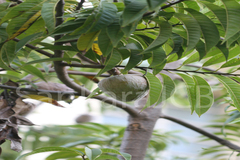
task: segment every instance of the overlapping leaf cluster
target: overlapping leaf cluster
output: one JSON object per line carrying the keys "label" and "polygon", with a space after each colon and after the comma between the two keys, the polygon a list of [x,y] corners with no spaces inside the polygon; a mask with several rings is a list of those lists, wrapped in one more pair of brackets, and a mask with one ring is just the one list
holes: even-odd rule
{"label": "overlapping leaf cluster", "polygon": [[[64,23],[55,28],[55,8],[58,0],[39,0],[37,1],[27,0],[20,4],[10,8],[10,2],[0,4],[0,44],[1,48],[0,55],[0,67],[6,70],[20,70],[34,75],[44,80],[46,78],[43,73],[39,71],[33,63],[39,63],[48,72],[45,62],[57,61],[51,57],[46,59],[24,46],[28,43],[39,46],[50,53],[56,49],[65,51],[65,55],[61,60],[69,62],[78,60],[73,58],[79,51],[84,56],[99,64],[103,64],[106,66],[98,72],[97,76],[105,72],[122,63],[128,61],[121,73],[126,73],[143,62],[148,62],[147,67],[152,70],[152,74],[148,73],[146,77],[149,83],[150,89],[150,96],[146,107],[155,103],[159,103],[171,96],[174,90],[174,83],[170,77],[162,74],[163,83],[158,80],[155,76],[164,68],[165,64],[179,60],[183,61],[182,67],[194,62],[201,62],[200,68],[220,64],[215,70],[232,67],[231,73],[238,71],[239,59],[240,23],[238,19],[240,15],[240,5],[238,0],[228,0],[188,1],[180,0],[169,3],[164,0],[124,0],[123,2],[113,3],[106,1],[101,1],[98,5],[76,11],[72,8],[78,3],[69,0],[65,2],[72,5],[65,5]],[[189,75],[182,73],[177,74],[183,79],[187,86],[188,95],[192,110],[196,112],[199,116],[206,112],[213,104],[213,96],[211,88],[207,81],[199,75]],[[240,85],[230,77],[225,77],[220,74],[216,77],[228,91],[233,101],[234,106],[240,109],[238,86]],[[41,40],[58,35],[65,35],[57,41],[68,45],[58,46]],[[29,63],[30,59],[35,61]],[[16,38],[21,40],[16,42]]]}

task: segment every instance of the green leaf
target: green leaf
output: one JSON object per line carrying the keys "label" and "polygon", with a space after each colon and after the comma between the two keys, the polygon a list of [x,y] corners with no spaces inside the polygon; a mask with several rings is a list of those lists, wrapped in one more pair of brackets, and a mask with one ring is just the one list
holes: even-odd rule
{"label": "green leaf", "polygon": [[233,36],[227,40],[227,48],[228,48],[235,42],[239,39],[240,35],[239,31],[238,33]]}
{"label": "green leaf", "polygon": [[198,6],[197,2],[191,1],[183,1],[183,2],[187,7],[188,8],[193,9],[199,11],[200,9],[199,4]]}
{"label": "green leaf", "polygon": [[80,155],[84,155],[84,154],[77,150],[67,148],[59,147],[44,147],[36,149],[34,151],[24,154],[16,158],[16,160],[20,160],[21,159],[24,157],[39,153],[54,151],[61,151],[74,152],[79,154]]}
{"label": "green leaf", "polygon": [[7,9],[11,3],[9,2],[3,2],[5,3],[1,3],[0,6],[0,10],[1,12]]}
{"label": "green leaf", "polygon": [[131,53],[130,58],[126,66],[122,72],[123,72],[123,73],[128,71],[132,69],[132,68],[136,66],[142,61],[143,57],[143,55],[138,54],[141,52],[137,50],[131,50]]}
{"label": "green leaf", "polygon": [[117,9],[115,5],[106,1],[101,1],[98,8],[98,13],[96,14],[94,22],[91,27],[87,32],[95,32],[105,28],[106,27],[112,23],[115,19],[117,15]]}
{"label": "green leaf", "polygon": [[72,33],[73,31],[74,30],[78,28],[80,27],[78,26],[83,26],[83,25],[86,20],[87,19],[84,18],[80,19],[76,19],[70,20],[64,23],[63,23],[55,28],[54,32],[51,35],[51,36],[56,35],[64,34],[68,33]]}
{"label": "green leaf", "polygon": [[80,63],[82,62],[78,59],[74,58],[48,58],[44,59],[41,59],[28,62],[22,65],[23,66],[34,64],[39,63],[46,62],[61,61],[75,61]]}
{"label": "green leaf", "polygon": [[126,160],[131,160],[131,155],[127,153],[120,152],[114,149],[107,148],[103,148],[101,149],[103,153],[111,153],[120,155]]}
{"label": "green leaf", "polygon": [[19,4],[18,5],[11,8],[10,9],[7,13],[2,19],[1,17],[0,24],[1,24],[6,21],[13,18],[23,15],[22,17],[26,17],[25,14],[27,15],[31,13],[35,13],[39,11],[41,8],[42,3],[40,3],[45,1],[40,0],[30,1],[32,0],[28,0],[23,3]]}
{"label": "green leaf", "polygon": [[157,105],[166,100],[173,95],[173,94],[175,90],[175,84],[174,82],[168,75],[160,73],[161,76],[163,80],[163,84],[162,82],[163,87],[162,90],[161,95],[157,103],[155,104]]}
{"label": "green leaf", "polygon": [[19,80],[20,78],[16,76],[7,74],[0,74],[1,79],[3,77],[9,78],[7,79],[12,79]]}
{"label": "green leaf", "polygon": [[203,35],[204,41],[205,39],[205,51],[206,53],[213,47],[218,44],[219,40],[220,40],[220,36],[218,30],[216,26],[208,17],[201,13],[189,8],[185,8],[185,10],[191,14],[196,20],[200,26],[201,31]]}
{"label": "green leaf", "polygon": [[90,93],[86,99],[88,99],[96,96],[102,93],[102,91],[101,93],[99,88],[97,88],[91,92],[91,95]]}
{"label": "green leaf", "polygon": [[99,154],[100,156],[102,152],[100,149],[94,148],[96,149],[91,149],[87,147],[85,147],[85,152],[89,160],[95,160],[97,156],[98,158]]}
{"label": "green leaf", "polygon": [[161,65],[164,60],[166,59],[166,55],[164,49],[163,51],[162,47],[161,47],[157,49],[152,52],[152,61],[149,67],[154,68],[157,66]]}
{"label": "green leaf", "polygon": [[105,29],[103,29],[99,35],[98,38],[98,44],[101,51],[104,57],[107,57],[109,55],[113,48],[113,45],[107,33],[107,30]]}
{"label": "green leaf", "polygon": [[196,46],[196,50],[198,51],[199,55],[199,60],[200,60],[207,54],[206,51],[206,46],[204,42],[201,41],[203,40],[199,40],[198,44]]}
{"label": "green leaf", "polygon": [[194,111],[196,106],[196,92],[195,83],[192,77],[191,77],[186,74],[180,73],[176,73],[182,78],[186,85],[188,97],[191,107],[191,115]]}
{"label": "green leaf", "polygon": [[8,37],[8,35],[6,31],[7,23],[5,23],[1,25],[0,28],[0,43],[4,43],[5,39],[6,41]]}
{"label": "green leaf", "polygon": [[198,1],[203,4],[212,12],[213,12],[216,17],[217,17],[221,24],[224,29],[226,30],[227,26],[227,17],[226,10],[212,3],[205,1]]}
{"label": "green leaf", "polygon": [[165,58],[164,61],[162,61],[160,65],[154,67],[153,70],[153,75],[157,75],[160,71],[162,71],[165,66],[167,62],[167,61]]}
{"label": "green leaf", "polygon": [[54,31],[55,27],[55,8],[59,0],[46,0],[48,1],[44,2],[41,10],[41,15],[43,19],[44,20],[49,33],[52,33]]}
{"label": "green leaf", "polygon": [[172,33],[171,40],[172,38],[173,44],[173,48],[171,52],[172,53],[167,54],[170,55],[179,51],[181,47],[183,42],[183,38],[179,35],[175,33]]}
{"label": "green leaf", "polygon": [[226,61],[226,57],[225,56],[227,55],[224,55],[227,54],[229,55],[228,58],[229,59],[230,59],[238,55],[239,55],[239,48],[240,50],[239,46],[237,46],[233,48],[230,49],[229,54],[228,53],[228,50],[224,48],[224,47],[226,46],[225,45],[220,47],[223,47],[223,48],[219,48],[219,47],[217,48],[221,49],[221,50],[224,54],[219,54],[215,55],[204,63],[203,66],[204,68],[204,66],[208,66],[219,63]]}
{"label": "green leaf", "polygon": [[12,41],[9,41],[5,43],[2,48],[0,53],[1,57],[1,58],[4,62],[5,64],[9,65],[14,59],[17,55],[15,52],[16,42]]}
{"label": "green leaf", "polygon": [[234,124],[240,122],[240,118],[238,118],[234,120],[229,123],[230,124]]}
{"label": "green leaf", "polygon": [[44,37],[45,39],[47,35],[46,34],[45,22],[44,21],[41,16],[40,18],[38,18],[25,32],[24,30],[24,34],[20,34],[19,36],[16,36],[20,39],[22,39],[30,35],[40,32],[41,32],[44,34],[40,37],[38,38],[41,38],[43,41]]}
{"label": "green leaf", "polygon": [[99,32],[99,31],[95,32],[94,32],[83,34],[80,36],[77,42],[77,46],[80,51],[84,51],[85,52],[89,50],[91,48],[94,41],[97,36],[98,36]]}
{"label": "green leaf", "polygon": [[101,155],[94,160],[104,160],[108,159],[113,160],[120,160],[118,158],[110,155]]}
{"label": "green leaf", "polygon": [[157,77],[152,74],[148,72],[145,76],[146,80],[147,79],[149,87],[149,94],[148,99],[143,109],[141,110],[143,110],[150,106],[154,104],[159,100],[161,92],[162,92],[162,86],[161,82]]}
{"label": "green leaf", "polygon": [[127,38],[130,37],[130,36],[135,30],[137,26],[139,21],[140,21],[141,18],[138,19],[124,27],[122,27],[122,32],[123,30],[124,34]]}
{"label": "green leaf", "polygon": [[99,71],[97,75],[95,76],[97,77],[103,73],[110,70],[114,67],[121,61],[121,57],[120,53],[117,52],[119,51],[113,50],[111,54],[109,56],[105,64],[105,67]]}
{"label": "green leaf", "polygon": [[147,47],[149,48],[146,48],[142,54],[152,51],[158,48],[162,45],[169,39],[172,34],[172,26],[166,21],[160,20],[156,20],[157,24],[159,25],[160,31],[158,37]]}
{"label": "green leaf", "polygon": [[59,151],[61,152],[57,152],[52,154],[45,158],[47,159],[44,160],[54,160],[62,158],[69,158],[78,156],[79,154],[73,152],[65,151]]}
{"label": "green leaf", "polygon": [[94,13],[90,15],[89,15],[85,21],[83,25],[80,25],[82,26],[78,28],[73,31],[70,35],[79,35],[83,33],[87,33],[87,32],[92,25],[95,19],[96,14]]}
{"label": "green leaf", "polygon": [[199,56],[198,52],[196,52],[194,53],[183,62],[183,66],[184,65],[195,62],[199,61]]}
{"label": "green leaf", "polygon": [[122,60],[124,60],[129,57],[130,57],[131,53],[128,49],[116,49],[121,55],[122,56]]}
{"label": "green leaf", "polygon": [[24,66],[20,66],[20,69],[28,73],[36,76],[40,78],[45,81],[46,81],[45,77],[43,76],[42,72],[35,67],[30,65],[24,65],[24,62],[23,65]]}
{"label": "green leaf", "polygon": [[196,98],[196,102],[195,111],[199,116],[199,117],[207,111],[212,105],[214,101],[214,99],[212,91],[210,86],[203,78],[194,75],[193,77],[194,79],[195,84]]}
{"label": "green leaf", "polygon": [[8,39],[10,40],[16,37],[22,33],[30,27],[41,15],[41,10],[42,4],[47,0],[39,0],[31,1],[33,0],[28,0],[16,6],[11,9],[2,19],[0,23],[1,23],[7,20],[11,19],[11,20],[8,25],[7,30],[9,37]]}
{"label": "green leaf", "polygon": [[[111,41],[113,46],[116,47],[119,42],[124,35],[123,30],[122,32],[121,27],[118,21],[116,22],[115,20],[115,22],[108,26],[107,29],[107,33]],[[119,20],[118,18],[117,20]]]}
{"label": "green leaf", "polygon": [[187,48],[185,52],[189,51],[194,48],[197,44],[201,36],[201,29],[197,21],[193,18],[191,16],[180,13],[175,13],[174,16],[180,20],[184,25],[187,32]]}
{"label": "green leaf", "polygon": [[9,66],[9,65],[4,62],[1,55],[3,54],[7,54],[11,49],[12,48],[5,47],[8,45],[4,45],[7,43],[0,43],[0,49],[1,47],[0,54],[0,67],[7,70],[12,70]]}
{"label": "green leaf", "polygon": [[223,3],[226,9],[227,17],[227,25],[225,37],[223,43],[227,41],[227,40],[233,36],[238,32],[240,31],[240,21],[238,20],[240,16],[240,4],[234,0],[222,0]]}
{"label": "green leaf", "polygon": [[233,59],[232,59],[225,63],[219,68],[222,68],[231,67],[240,65],[240,59],[239,58],[235,58]]}
{"label": "green leaf", "polygon": [[168,0],[147,0],[148,5],[149,9],[149,10],[153,10],[160,6],[162,4]]}
{"label": "green leaf", "polygon": [[22,39],[18,42],[16,46],[15,53],[22,49],[23,47],[24,46],[28,43],[32,41],[33,40],[34,40],[39,37],[43,34],[42,32],[38,32],[38,33],[33,34],[26,37]]}
{"label": "green leaf", "polygon": [[[73,142],[68,143],[61,146],[62,147],[67,147],[65,148],[73,147],[79,145],[83,145],[89,143],[93,143],[95,141],[101,141],[101,139],[99,138],[94,137],[91,137],[87,138],[83,139],[85,140],[81,140]],[[79,126],[75,128],[82,128],[80,129],[86,130],[90,130],[94,132],[100,132],[101,130],[94,128],[92,128],[85,126],[81,125],[83,126],[79,127]],[[73,126],[68,126],[71,127]]]}
{"label": "green leaf", "polygon": [[215,75],[218,79],[224,86],[227,90],[227,91],[230,95],[231,98],[233,102],[235,107],[239,110],[240,110],[240,89],[239,91],[240,85],[238,83],[228,77],[221,76],[219,75]]}
{"label": "green leaf", "polygon": [[122,15],[122,27],[124,27],[132,23],[141,18],[142,18],[143,14],[148,11],[148,6],[146,0],[124,0],[125,7],[123,12]]}

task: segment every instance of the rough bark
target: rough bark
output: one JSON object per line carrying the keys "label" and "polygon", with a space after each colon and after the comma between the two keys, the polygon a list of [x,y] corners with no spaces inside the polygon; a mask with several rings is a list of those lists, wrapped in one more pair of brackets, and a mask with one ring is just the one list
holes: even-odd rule
{"label": "rough bark", "polygon": [[[130,116],[129,117],[128,121],[128,125],[125,131],[120,150],[122,152],[128,153],[132,156],[132,160],[144,160],[144,159],[149,142],[151,138],[152,134],[155,124],[159,117],[161,110],[160,104],[159,106],[154,107],[150,107],[146,109],[139,113],[139,115],[134,117]],[[138,108],[140,112],[141,110],[145,104],[146,100],[146,97],[138,102]],[[124,159],[121,157],[119,157],[119,159]]]}

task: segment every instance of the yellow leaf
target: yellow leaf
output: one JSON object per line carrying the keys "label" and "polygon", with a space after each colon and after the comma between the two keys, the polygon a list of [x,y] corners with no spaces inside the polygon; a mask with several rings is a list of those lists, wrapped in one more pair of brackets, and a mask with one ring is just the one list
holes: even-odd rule
{"label": "yellow leaf", "polygon": [[98,42],[98,37],[96,37],[94,41],[92,46],[92,50],[96,53],[101,56],[102,54],[102,53],[99,47]]}
{"label": "yellow leaf", "polygon": [[88,51],[91,47],[95,39],[98,35],[100,31],[96,31],[98,32],[94,32],[83,34],[80,36],[77,42],[77,46],[80,51],[84,51],[84,52]]}
{"label": "yellow leaf", "polygon": [[31,94],[22,96],[24,98],[28,98],[37,100],[48,103],[52,104],[56,106],[63,107],[62,105],[61,105],[55,100],[51,98],[43,96],[37,95],[32,95]]}

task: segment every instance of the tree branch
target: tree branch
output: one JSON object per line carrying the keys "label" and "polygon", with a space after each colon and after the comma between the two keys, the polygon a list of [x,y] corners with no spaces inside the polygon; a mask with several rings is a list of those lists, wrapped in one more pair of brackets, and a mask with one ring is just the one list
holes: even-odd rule
{"label": "tree branch", "polygon": [[240,152],[240,147],[230,142],[215,135],[204,130],[202,130],[202,129],[192,125],[179,119],[169,116],[165,115],[162,115],[158,118],[163,118],[171,121],[181,125],[192,130],[197,132],[213,140],[214,140],[219,143],[227,147],[236,151]]}
{"label": "tree branch", "polygon": [[25,91],[33,93],[36,93],[41,92],[41,94],[44,93],[56,94],[65,95],[72,95],[83,96],[80,93],[76,92],[71,92],[67,91],[67,92],[60,91],[44,90],[40,89],[26,88],[17,87],[5,85],[0,85],[0,88],[3,89],[8,89],[16,91],[19,95],[20,97],[22,93],[20,92]]}
{"label": "tree branch", "polygon": [[[17,87],[4,85],[0,85],[0,88],[3,89],[8,89],[16,91],[16,92],[20,97],[25,93],[22,91],[28,91],[26,92],[33,93],[38,94],[38,92],[41,96],[43,93],[58,94],[60,98],[63,95],[74,95],[87,97],[91,92],[86,89],[85,90],[81,90],[81,92],[71,92],[67,91],[67,92],[60,91],[44,90],[40,89],[26,88]],[[138,116],[139,114],[139,112],[132,106],[122,102],[109,97],[104,96],[102,95],[98,95],[100,96],[92,97],[93,99],[97,99],[101,101],[115,106],[124,110],[128,113],[134,117]],[[87,92],[84,92],[85,91]]]}
{"label": "tree branch", "polygon": [[[35,47],[35,46],[30,44],[26,44],[25,46],[34,50],[48,57],[52,57],[54,55],[50,53],[42,50],[37,47]],[[17,42],[21,41],[20,40],[16,38],[12,39]]]}

